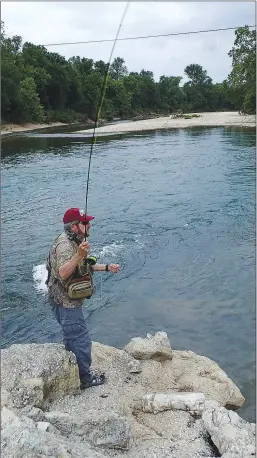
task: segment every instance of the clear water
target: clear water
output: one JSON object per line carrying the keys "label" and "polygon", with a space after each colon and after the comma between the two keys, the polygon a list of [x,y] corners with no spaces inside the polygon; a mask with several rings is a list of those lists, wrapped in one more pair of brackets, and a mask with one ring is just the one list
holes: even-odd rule
{"label": "clear water", "polygon": [[[166,331],[174,349],[188,349],[214,359],[241,389],[247,400],[240,413],[246,420],[255,421],[255,161],[255,132],[220,128],[208,129],[179,130],[102,138],[98,140],[92,160],[88,205],[89,212],[95,216],[91,233],[92,254],[96,254],[101,262],[120,262],[121,274],[115,275],[97,273],[95,277],[97,292],[94,298],[86,302],[85,307],[93,339],[106,344],[122,347],[134,336],[145,336],[147,332]],[[43,289],[44,262],[52,241],[62,229],[62,214],[71,206],[85,206],[86,179],[89,151],[89,145],[84,136],[64,134],[31,134],[4,141],[2,147],[2,347],[15,343],[61,341],[61,332],[48,307]]]}

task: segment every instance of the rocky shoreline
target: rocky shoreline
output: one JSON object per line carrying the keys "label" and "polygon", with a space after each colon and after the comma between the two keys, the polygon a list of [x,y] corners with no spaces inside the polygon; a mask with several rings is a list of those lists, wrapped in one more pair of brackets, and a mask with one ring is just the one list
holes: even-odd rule
{"label": "rocky shoreline", "polygon": [[165,332],[158,332],[153,336],[149,335],[145,338],[134,338],[122,350],[93,342],[94,371],[106,372],[107,384],[80,392],[77,366],[74,354],[66,352],[62,344],[37,344],[15,345],[3,350],[1,356],[2,376],[1,411],[2,431],[1,438],[2,458],[102,458],[106,457],[127,458],[196,458],[204,457],[246,458],[255,456],[255,424],[244,421],[234,410],[242,406],[244,399],[240,391],[214,361],[189,351],[174,351]]}

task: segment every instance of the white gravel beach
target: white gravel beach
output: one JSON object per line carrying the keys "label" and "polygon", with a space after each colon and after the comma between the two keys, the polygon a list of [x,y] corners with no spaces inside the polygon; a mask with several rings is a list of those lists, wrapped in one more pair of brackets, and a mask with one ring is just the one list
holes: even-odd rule
{"label": "white gravel beach", "polygon": [[[96,129],[97,134],[112,134],[130,132],[134,132],[171,129],[176,128],[187,128],[197,126],[203,126],[215,127],[219,126],[256,127],[256,115],[241,115],[237,112],[207,112],[205,113],[198,113],[199,117],[194,117],[190,119],[178,118],[171,116],[162,117],[151,119],[136,121],[127,121],[103,126]],[[1,125],[1,137],[8,136],[17,133],[62,126],[69,126],[69,124],[58,122],[54,123],[48,124],[38,124],[28,123],[21,125],[13,124]],[[93,132],[93,129],[86,129],[73,132],[74,133],[84,134],[89,134]],[[189,113],[185,116],[189,116],[195,113]]]}
{"label": "white gravel beach", "polygon": [[[111,124],[97,128],[96,131],[99,134],[111,134],[127,132],[132,132],[169,129],[176,128],[187,128],[195,126],[203,126],[215,127],[219,126],[256,127],[256,115],[241,115],[237,112],[207,112],[205,113],[198,113],[199,117],[194,117],[190,119],[179,118],[175,118],[171,116],[157,118],[137,121],[131,121],[114,124]],[[92,129],[88,129],[86,130],[81,130],[78,132],[88,134],[94,131]],[[189,117],[190,113],[187,114]]]}

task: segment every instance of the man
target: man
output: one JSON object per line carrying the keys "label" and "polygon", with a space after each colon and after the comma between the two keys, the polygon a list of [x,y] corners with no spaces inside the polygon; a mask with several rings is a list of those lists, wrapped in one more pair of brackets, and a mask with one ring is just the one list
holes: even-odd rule
{"label": "man", "polygon": [[90,369],[91,365],[91,350],[92,344],[83,313],[82,306],[84,299],[90,297],[93,293],[93,287],[92,276],[94,271],[106,271],[116,273],[119,271],[119,264],[113,264],[105,265],[96,263],[92,266],[88,257],[90,246],[89,242],[84,240],[89,235],[90,223],[95,217],[86,215],[83,210],[76,208],[71,208],[65,212],[63,219],[64,227],[64,231],[54,242],[50,251],[47,264],[48,274],[47,282],[49,297],[53,312],[58,322],[62,328],[64,339],[64,344],[67,351],[71,351],[75,354],[79,368],[80,384],[80,388],[83,389],[99,385],[105,383],[105,377],[103,374],[99,376],[92,374]]}

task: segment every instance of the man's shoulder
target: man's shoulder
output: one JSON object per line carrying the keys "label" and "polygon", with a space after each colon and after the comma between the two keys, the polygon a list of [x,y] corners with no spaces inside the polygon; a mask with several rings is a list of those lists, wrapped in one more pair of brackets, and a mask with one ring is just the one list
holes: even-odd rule
{"label": "man's shoulder", "polygon": [[68,238],[66,233],[64,232],[60,234],[54,242],[51,249],[56,250],[58,246],[58,250],[64,251],[68,249],[72,249],[73,248],[73,244],[71,240]]}

